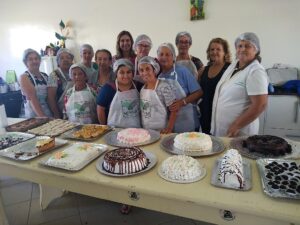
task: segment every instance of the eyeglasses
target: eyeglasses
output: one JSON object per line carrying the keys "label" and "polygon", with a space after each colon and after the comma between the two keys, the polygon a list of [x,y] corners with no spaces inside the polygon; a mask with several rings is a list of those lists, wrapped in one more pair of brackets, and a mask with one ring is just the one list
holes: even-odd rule
{"label": "eyeglasses", "polygon": [[138,47],[148,49],[151,47],[148,45],[142,44],[138,44]]}
{"label": "eyeglasses", "polygon": [[179,44],[185,45],[183,44],[188,45],[191,43],[188,41],[179,41]]}

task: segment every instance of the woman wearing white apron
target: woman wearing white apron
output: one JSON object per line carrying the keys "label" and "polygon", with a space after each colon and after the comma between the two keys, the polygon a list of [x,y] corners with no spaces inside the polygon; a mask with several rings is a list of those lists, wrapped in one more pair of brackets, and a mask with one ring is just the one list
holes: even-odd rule
{"label": "woman wearing white apron", "polygon": [[141,127],[140,119],[139,98],[139,94],[133,82],[133,66],[131,62],[127,59],[119,59],[114,63],[113,68],[114,73],[116,73],[116,77],[115,86],[110,83],[105,84],[101,89],[97,97],[97,109],[98,119],[101,124],[106,124],[110,126],[124,128],[128,128],[132,127],[137,128]]}
{"label": "woman wearing white apron", "polygon": [[176,99],[174,88],[169,83],[162,80],[158,80],[157,76],[160,70],[160,66],[153,58],[149,56],[145,56],[138,61],[138,67],[139,73],[145,84],[140,92],[140,97],[141,101],[140,105],[141,109],[141,116],[142,124],[143,128],[150,129],[158,130],[162,133],[172,133],[176,118],[176,111],[171,111],[168,117],[168,108]]}
{"label": "woman wearing white apron", "polygon": [[237,38],[235,42],[237,60],[229,66],[223,75],[216,88],[214,96],[212,112],[211,133],[216,136],[227,136],[231,137],[245,135],[251,135],[258,134],[259,128],[259,116],[264,110],[267,104],[268,92],[268,80],[266,72],[262,65],[260,63],[261,59],[259,55],[260,53],[260,46],[258,37],[253,33],[244,33]]}
{"label": "woman wearing white apron", "polygon": [[53,114],[54,118],[62,118],[62,114],[64,106],[64,96],[69,88],[73,86],[73,82],[70,78],[69,69],[73,62],[74,56],[69,50],[65,48],[61,48],[57,53],[56,57],[57,61],[58,68],[52,72],[49,76],[47,85],[48,87],[48,98],[47,100],[50,108]]}
{"label": "woman wearing white apron", "polygon": [[196,78],[198,81],[198,75],[201,70],[203,66],[203,64],[201,60],[200,59],[189,54],[189,50],[192,45],[192,38],[189,32],[183,31],[184,32],[179,32],[176,36],[175,40],[176,46],[178,50],[178,54],[176,58],[176,63],[183,66],[187,67]]}
{"label": "woman wearing white apron", "polygon": [[65,96],[65,116],[68,120],[72,122],[76,122],[82,124],[91,124],[97,122],[96,111],[96,95],[95,91],[90,88],[87,84],[88,78],[83,67],[79,64],[73,64],[70,68],[70,73],[72,78],[74,82],[74,86],[70,88],[67,92]]}
{"label": "woman wearing white apron", "polygon": [[159,46],[157,51],[158,59],[160,63],[162,72],[159,76],[159,79],[167,80],[168,82],[172,84],[175,88],[176,101],[170,106],[170,111],[178,111],[176,121],[174,128],[174,132],[178,133],[195,131],[195,127],[199,127],[199,120],[192,104],[197,102],[197,100],[201,97],[202,93],[201,89],[195,77],[184,67],[175,64],[175,56],[176,58],[175,50],[172,44],[168,43],[164,43]]}
{"label": "woman wearing white apron", "polygon": [[24,96],[24,104],[25,116],[26,118],[41,117],[52,117],[52,114],[49,108],[47,101],[47,75],[39,71],[40,64],[41,62],[41,58],[39,54],[35,50],[31,49],[25,49],[23,56],[23,61],[28,69],[25,73],[20,76],[20,84],[22,92]]}

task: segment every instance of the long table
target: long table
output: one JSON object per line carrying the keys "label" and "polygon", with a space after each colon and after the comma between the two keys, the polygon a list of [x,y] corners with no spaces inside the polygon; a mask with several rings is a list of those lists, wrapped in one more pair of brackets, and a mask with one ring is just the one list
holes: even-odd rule
{"label": "long table", "polygon": [[[154,153],[158,159],[157,165],[152,169],[144,173],[138,175],[127,177],[114,177],[103,175],[96,170],[97,159],[79,172],[71,172],[45,167],[39,164],[40,160],[45,160],[53,151],[30,161],[16,161],[0,157],[0,174],[19,178],[38,183],[51,188],[63,189],[99,198],[172,214],[216,224],[263,225],[283,225],[300,224],[300,201],[272,198],[264,194],[255,161],[250,159],[252,174],[252,189],[248,191],[240,191],[215,187],[210,184],[211,172],[216,159],[222,154],[206,157],[196,158],[204,164],[207,170],[207,174],[205,178],[198,182],[187,184],[182,184],[172,183],[164,180],[158,176],[157,171],[163,160],[171,155],[160,148],[159,142],[142,147],[143,151],[148,151]],[[100,138],[95,143],[105,143],[104,138]],[[228,149],[229,139],[223,138],[224,142]],[[110,149],[115,148],[110,145]]]}

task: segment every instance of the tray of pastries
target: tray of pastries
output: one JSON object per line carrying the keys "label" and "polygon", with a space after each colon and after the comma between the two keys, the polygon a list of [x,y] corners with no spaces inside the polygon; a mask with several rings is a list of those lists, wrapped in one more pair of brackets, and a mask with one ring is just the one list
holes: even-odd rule
{"label": "tray of pastries", "polygon": [[84,124],[86,125],[80,125],[64,133],[63,136],[66,138],[78,140],[88,141],[92,141],[100,137],[108,132],[112,130],[112,128],[106,125],[88,124]]}
{"label": "tray of pastries", "polygon": [[16,123],[6,127],[6,130],[10,132],[24,132],[30,129],[34,128],[43,124],[49,122],[50,118],[46,117],[40,117],[38,118],[32,118]]}
{"label": "tray of pastries", "polygon": [[268,195],[272,197],[286,198],[293,199],[300,199],[300,163],[296,161],[292,160],[280,159],[257,159],[257,164],[261,178],[262,185],[264,192]]}
{"label": "tray of pastries", "polygon": [[2,150],[18,144],[22,142],[26,141],[35,137],[35,135],[31,134],[24,133],[20,132],[7,132],[7,133],[0,135],[0,150]]}
{"label": "tray of pastries", "polygon": [[69,121],[60,119],[54,119],[49,122],[42,125],[38,127],[28,130],[28,132],[33,134],[47,136],[54,137],[59,135],[79,125]]}

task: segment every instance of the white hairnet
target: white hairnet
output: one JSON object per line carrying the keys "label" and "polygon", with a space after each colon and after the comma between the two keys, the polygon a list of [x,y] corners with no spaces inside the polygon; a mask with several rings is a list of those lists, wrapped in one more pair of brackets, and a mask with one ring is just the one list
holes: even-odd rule
{"label": "white hairnet", "polygon": [[94,54],[93,47],[89,44],[83,44],[82,46],[81,44],[80,50],[80,54],[82,54],[83,50],[86,49],[87,49],[93,53],[91,54]]}
{"label": "white hairnet", "polygon": [[160,66],[158,62],[153,58],[149,56],[145,56],[143,57],[139,60],[138,65],[145,64],[149,64],[153,66],[155,74],[158,75],[160,71]]}
{"label": "white hairnet", "polygon": [[73,69],[76,68],[80,68],[84,73],[86,77],[87,75],[87,74],[83,65],[79,63],[77,64],[72,64],[69,70],[69,74],[72,79],[73,79],[72,72]]}
{"label": "white hairnet", "polygon": [[192,43],[192,38],[189,32],[183,31],[184,32],[179,32],[176,36],[175,42],[176,46],[179,42],[180,37],[185,36],[187,36],[189,39],[190,46]]}
{"label": "white hairnet", "polygon": [[59,63],[60,57],[61,54],[64,53],[68,53],[71,57],[73,61],[74,57],[74,56],[70,50],[66,48],[60,48],[56,55],[57,56],[56,61],[57,59],[57,63]]}
{"label": "white hairnet", "polygon": [[171,52],[173,56],[173,60],[175,63],[176,59],[176,54],[174,46],[170,43],[164,43],[160,45],[157,50],[157,55],[159,55],[162,47],[167,47]]}
{"label": "white hairnet", "polygon": [[248,41],[256,48],[257,52],[260,52],[260,43],[258,38],[256,34],[251,32],[246,32],[240,35],[240,36],[236,38],[235,43],[235,47],[237,47],[238,43],[243,40],[246,41]]}
{"label": "white hairnet", "polygon": [[33,53],[38,54],[36,55],[40,58],[38,59],[41,59],[41,57],[37,51],[33,49],[29,48],[27,49],[23,52],[23,59],[22,59],[25,65],[26,65],[27,59],[29,54]]}
{"label": "white hairnet", "polygon": [[129,69],[133,71],[134,69],[134,67],[131,61],[127,59],[124,58],[116,60],[114,64],[113,65],[113,72],[116,74],[119,68],[119,67],[124,66],[128,67]]}
{"label": "white hairnet", "polygon": [[142,34],[138,36],[137,37],[133,45],[133,49],[136,50],[137,46],[143,42],[146,42],[150,47],[151,49],[152,47],[152,42],[149,36],[145,35],[146,34]]}

